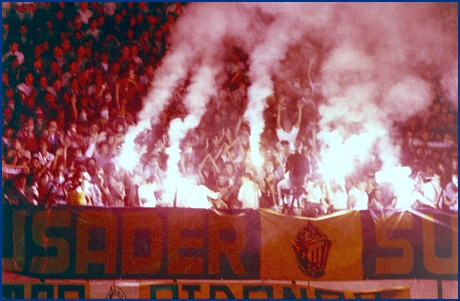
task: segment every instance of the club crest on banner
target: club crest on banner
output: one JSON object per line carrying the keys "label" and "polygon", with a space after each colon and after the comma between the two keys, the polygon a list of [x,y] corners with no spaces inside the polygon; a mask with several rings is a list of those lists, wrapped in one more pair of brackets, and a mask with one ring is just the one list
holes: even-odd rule
{"label": "club crest on banner", "polygon": [[106,296],[105,299],[126,299],[126,296],[124,292],[121,288],[114,285],[113,284],[110,288],[110,290]]}
{"label": "club crest on banner", "polygon": [[293,247],[295,253],[298,266],[303,273],[313,278],[318,278],[324,275],[326,264],[331,246],[331,242],[319,228],[309,221],[308,221],[307,225],[298,232]]}

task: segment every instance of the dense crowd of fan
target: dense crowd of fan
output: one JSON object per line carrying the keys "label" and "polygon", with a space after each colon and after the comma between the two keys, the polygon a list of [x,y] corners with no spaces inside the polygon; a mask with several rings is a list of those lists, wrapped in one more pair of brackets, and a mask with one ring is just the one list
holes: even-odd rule
{"label": "dense crowd of fan", "polygon": [[[102,2],[58,2],[48,3],[16,2],[3,9],[2,104],[3,115],[2,164],[3,204],[24,205],[83,205],[113,207],[131,206],[136,207],[171,206],[164,199],[167,168],[168,129],[171,120],[185,117],[188,112],[182,101],[189,83],[186,79],[179,84],[156,125],[136,138],[141,161],[132,172],[120,168],[113,159],[119,155],[129,126],[134,125],[155,74],[169,48],[175,20],[187,11],[184,3],[141,2],[137,3]],[[284,165],[295,140],[303,142],[300,152],[309,159],[311,170],[307,178],[301,200],[296,206],[307,215],[325,214],[344,209],[369,210],[395,209],[397,201],[390,188],[376,183],[375,176],[380,164],[370,164],[351,175],[342,183],[322,177],[318,171],[321,146],[316,139],[318,113],[313,104],[319,96],[309,91],[302,102],[279,93],[267,99],[268,106],[264,113],[265,128],[259,145],[265,161],[261,167],[254,166],[248,156],[250,127],[242,119],[248,103],[247,89],[250,84],[246,54],[236,47],[229,47],[227,55],[226,78],[220,87],[218,97],[210,99],[208,110],[197,128],[190,131],[182,142],[179,169],[182,176],[201,189],[195,194],[177,191],[174,202],[176,206],[229,209],[240,208],[280,208],[285,201],[276,186],[284,177]],[[426,113],[394,126],[399,132],[402,164],[411,168],[414,187],[408,198],[413,206],[425,206],[457,212],[457,142],[457,110],[439,93]],[[201,193],[205,199],[198,205]]]}

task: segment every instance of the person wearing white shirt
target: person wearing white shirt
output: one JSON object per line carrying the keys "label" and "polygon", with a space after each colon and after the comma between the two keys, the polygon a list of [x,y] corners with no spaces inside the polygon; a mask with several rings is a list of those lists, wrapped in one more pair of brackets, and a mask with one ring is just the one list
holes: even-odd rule
{"label": "person wearing white shirt", "polygon": [[306,197],[305,210],[310,217],[313,213],[313,216],[321,215],[325,215],[327,212],[326,194],[322,184],[321,177],[315,173],[311,175],[310,180],[307,180],[306,189],[307,193]]}
{"label": "person wearing white shirt", "polygon": [[90,10],[88,10],[88,2],[81,2],[80,5],[80,9],[77,11],[78,13],[81,17],[81,22],[85,24],[85,25],[89,25],[89,20],[92,16],[93,18],[93,12]]}
{"label": "person wearing white shirt", "polygon": [[38,158],[39,162],[40,162],[41,166],[47,166],[49,169],[55,158],[55,157],[52,153],[48,152],[48,143],[45,139],[41,139],[40,142],[39,148],[39,152],[36,153],[32,156]]}
{"label": "person wearing white shirt", "polygon": [[445,188],[443,192],[443,197],[442,199],[444,207],[447,207],[450,211],[454,212],[458,212],[458,176],[456,171],[455,170],[452,174],[451,182],[448,183]]}
{"label": "person wearing white shirt", "polygon": [[143,61],[138,55],[139,50],[139,46],[135,44],[133,44],[130,49],[131,55],[131,59],[139,66],[143,66]]}
{"label": "person wearing white shirt", "polygon": [[23,53],[18,50],[19,46],[18,42],[14,41],[10,44],[9,48],[11,49],[2,57],[2,63],[6,61],[5,60],[11,56],[16,56],[17,62],[18,60],[18,65],[22,65],[24,62],[25,58]]}
{"label": "person wearing white shirt", "polygon": [[346,183],[332,179],[324,181],[326,185],[327,198],[329,205],[328,209],[328,213],[333,213],[337,211],[344,210],[348,210],[348,195],[345,188],[345,184]]}
{"label": "person wearing white shirt", "polygon": [[302,116],[303,102],[297,102],[298,113],[296,123],[293,125],[289,117],[285,115],[283,119],[281,117],[283,106],[283,100],[281,100],[278,106],[276,121],[276,133],[279,141],[288,141],[291,146],[295,142],[300,129],[300,125],[302,120]]}
{"label": "person wearing white shirt", "polygon": [[242,180],[243,183],[239,190],[238,197],[238,201],[242,202],[242,208],[249,209],[259,209],[259,200],[261,196],[261,191],[259,187],[252,179],[252,175],[248,173],[243,175]]}
{"label": "person wearing white shirt", "polygon": [[93,37],[96,41],[99,41],[101,36],[102,32],[98,27],[98,22],[96,18],[92,18],[89,20],[90,26],[90,28],[85,32],[85,36],[89,36]]}
{"label": "person wearing white shirt", "polygon": [[355,210],[367,210],[368,208],[368,196],[365,190],[367,183],[364,179],[360,179],[356,184],[356,185],[352,187],[348,193],[349,196],[348,199],[350,209]]}

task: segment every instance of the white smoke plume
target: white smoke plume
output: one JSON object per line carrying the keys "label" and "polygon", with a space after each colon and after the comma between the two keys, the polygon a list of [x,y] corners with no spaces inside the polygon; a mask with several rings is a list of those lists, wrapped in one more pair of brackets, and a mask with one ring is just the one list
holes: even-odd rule
{"label": "white smoke plume", "polygon": [[[249,56],[249,74],[251,85],[248,89],[249,104],[243,118],[250,126],[251,151],[257,153],[259,137],[265,127],[262,114],[266,106],[265,98],[281,89],[294,101],[308,89],[312,81],[318,84],[315,101],[320,115],[318,136],[321,159],[326,168],[342,177],[353,169],[351,162],[364,162],[368,156],[374,155],[383,162],[384,168],[389,169],[399,164],[399,150],[395,145],[393,123],[404,120],[425,110],[436,97],[434,83],[438,80],[444,95],[456,103],[458,96],[458,52],[457,23],[458,11],[456,3],[190,3],[174,28],[171,47],[156,73],[152,88],[139,115],[139,125],[130,128],[128,135],[132,140],[141,132],[157,122],[158,116],[166,108],[174,88],[191,73],[195,75],[189,95],[185,101],[189,116],[182,121],[173,121],[170,126],[170,138],[179,133],[176,142],[170,142],[170,161],[172,154],[172,144],[180,141],[188,131],[199,123],[210,96],[216,93],[224,62],[223,56],[229,45],[238,46]],[[305,78],[311,70],[312,79]]]}
{"label": "white smoke plume", "polygon": [[166,150],[168,157],[167,165],[168,167],[165,183],[166,190],[165,203],[171,206],[174,200],[174,193],[178,184],[177,180],[181,178],[178,164],[180,160],[180,144],[186,135],[188,131],[197,127],[202,117],[206,111],[206,106],[210,98],[215,93],[215,78],[221,66],[202,65],[198,71],[192,79],[192,82],[189,88],[189,93],[185,96],[184,103],[189,113],[184,119],[176,118],[171,121],[168,134],[169,138],[169,146]]}
{"label": "white smoke plume", "polygon": [[[414,3],[367,3],[363,5],[342,3],[343,9],[340,20],[336,26],[341,28],[337,33],[340,37],[335,47],[321,68],[323,92],[326,102],[319,107],[321,117],[318,137],[323,143],[322,155],[326,162],[331,162],[326,170],[335,170],[337,176],[343,176],[350,171],[351,166],[341,166],[370,155],[369,151],[374,144],[377,149],[377,155],[383,164],[382,169],[389,170],[399,165],[399,149],[392,141],[394,137],[391,125],[393,121],[402,121],[427,109],[435,98],[433,82],[426,80],[426,72],[441,78],[451,65],[450,54],[457,52],[455,39],[443,30],[444,23],[441,16],[433,15],[433,11],[440,12],[443,8],[442,4]],[[332,133],[342,139],[335,139],[335,144],[329,143],[328,138]],[[450,85],[450,91],[457,91],[457,87]],[[327,160],[327,155],[336,160]],[[351,142],[355,147],[348,147]]]}

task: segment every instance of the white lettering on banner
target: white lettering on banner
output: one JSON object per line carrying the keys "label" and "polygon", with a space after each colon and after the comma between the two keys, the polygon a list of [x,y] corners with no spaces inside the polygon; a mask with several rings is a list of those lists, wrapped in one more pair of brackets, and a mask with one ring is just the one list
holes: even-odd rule
{"label": "white lettering on banner", "polygon": [[21,166],[2,166],[2,172],[9,174],[15,174],[13,175],[24,173],[25,169],[25,167]]}

